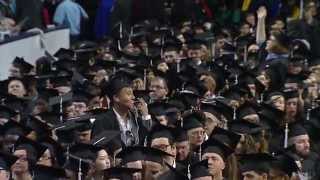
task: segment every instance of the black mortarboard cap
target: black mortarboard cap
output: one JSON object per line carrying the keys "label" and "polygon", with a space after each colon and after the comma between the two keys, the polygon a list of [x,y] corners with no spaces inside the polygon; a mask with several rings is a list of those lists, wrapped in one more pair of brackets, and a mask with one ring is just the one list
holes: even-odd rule
{"label": "black mortarboard cap", "polygon": [[287,89],[283,90],[283,93],[286,100],[293,98],[298,98],[299,97],[299,93],[298,90],[290,89]]}
{"label": "black mortarboard cap", "polygon": [[116,76],[111,79],[110,80],[108,84],[108,87],[106,91],[107,95],[111,98],[112,98],[112,96],[116,94],[122,89],[126,87],[131,87],[132,83],[131,85],[131,80],[129,78],[121,76]]}
{"label": "black mortarboard cap", "polygon": [[196,128],[203,127],[204,125],[205,120],[205,116],[200,114],[200,113],[195,112],[195,113],[190,114],[184,117],[183,118],[183,129],[188,130],[190,130]]}
{"label": "black mortarboard cap", "polygon": [[145,148],[144,148],[143,152],[145,156],[145,161],[149,161],[159,163],[161,164],[163,162],[164,158],[164,157],[171,156],[172,156],[172,155],[165,152],[161,150],[153,148],[147,147]]}
{"label": "black mortarboard cap", "polygon": [[72,100],[74,102],[81,102],[88,103],[92,96],[92,95],[85,91],[86,90],[77,89],[73,91],[73,95]]}
{"label": "black mortarboard cap", "polygon": [[55,158],[58,165],[62,166],[65,161],[64,150],[61,144],[57,141],[50,137],[45,137],[45,138],[40,140],[40,143],[49,149],[51,153],[54,157]]}
{"label": "black mortarboard cap", "polygon": [[66,121],[65,123],[61,123],[55,126],[53,130],[55,130],[58,137],[58,141],[62,143],[71,143],[75,141],[75,130],[79,128],[84,124],[74,121]]}
{"label": "black mortarboard cap", "polygon": [[224,143],[227,146],[232,149],[235,149],[239,141],[240,141],[241,135],[239,135],[231,131],[227,130],[217,127],[216,126],[213,130],[209,139],[214,139],[219,140],[219,141]]}
{"label": "black mortarboard cap", "polygon": [[226,99],[219,99],[217,98],[213,101],[203,101],[201,104],[200,109],[205,112],[208,112],[214,115],[220,120],[221,120],[220,116],[222,115],[228,120],[232,120],[233,118],[233,108],[226,103]]}
{"label": "black mortarboard cap", "polygon": [[63,71],[61,70],[57,72],[56,71],[55,77],[54,75],[51,79],[50,77],[50,82],[52,83],[54,87],[65,86],[70,86],[71,84],[72,72],[63,70]]}
{"label": "black mortarboard cap", "polygon": [[53,112],[49,112],[48,111],[35,115],[41,118],[41,120],[42,120],[51,125],[55,125],[54,126],[60,123],[61,123],[59,118],[59,114]]}
{"label": "black mortarboard cap", "polygon": [[260,120],[266,122],[268,124],[273,124],[279,122],[280,122],[281,119],[284,118],[285,114],[286,113],[282,111],[271,105],[272,104],[263,103],[261,107],[261,111],[258,112],[258,113]]}
{"label": "black mortarboard cap", "polygon": [[201,45],[206,44],[204,41],[197,39],[191,39],[191,40],[187,42],[187,45],[188,49],[201,49]]}
{"label": "black mortarboard cap", "polygon": [[29,134],[32,130],[24,125],[13,120],[10,120],[2,126],[0,127],[1,131],[0,135],[1,134],[6,135],[12,135],[25,136]]}
{"label": "black mortarboard cap", "polygon": [[271,163],[274,159],[271,155],[264,153],[259,153],[255,154],[246,154],[239,156],[241,157],[240,164],[240,168],[241,172],[256,171],[254,172],[263,173],[268,173],[271,167]]}
{"label": "black mortarboard cap", "polygon": [[125,164],[131,162],[143,160],[145,159],[145,156],[144,151],[145,147],[139,146],[128,146],[130,147],[126,147],[120,152],[116,155],[117,158],[121,158],[121,160],[122,164]]}
{"label": "black mortarboard cap", "polygon": [[211,176],[208,170],[208,160],[205,160],[201,161],[191,165],[190,168],[191,175],[191,179],[199,178],[203,177],[207,177],[207,176],[211,177]]}
{"label": "black mortarboard cap", "polygon": [[50,126],[45,122],[35,117],[31,116],[30,115],[27,121],[27,126],[37,133],[37,138],[41,138],[40,139],[47,136],[51,136],[51,126]]}
{"label": "black mortarboard cap", "polygon": [[228,125],[230,131],[241,134],[255,134],[261,132],[264,128],[264,127],[258,124],[252,123],[248,121],[244,120],[236,120],[234,121],[230,121]]}
{"label": "black mortarboard cap", "polygon": [[37,162],[37,161],[43,154],[47,148],[39,143],[22,136],[21,135],[14,145],[14,150],[26,150],[27,154],[27,159],[33,163]]}
{"label": "black mortarboard cap", "polygon": [[285,173],[290,177],[291,177],[294,172],[298,172],[299,171],[299,167],[298,167],[294,158],[289,155],[285,153],[280,153],[282,154],[277,154],[274,161],[272,161],[272,168],[278,170],[279,170]]}
{"label": "black mortarboard cap", "polygon": [[202,154],[209,153],[215,153],[221,156],[221,158],[225,159],[235,151],[232,149],[231,149],[223,143],[222,142],[215,139],[208,139],[208,140],[204,142],[201,146],[202,152]]}
{"label": "black mortarboard cap", "polygon": [[18,160],[18,157],[12,155],[7,153],[1,152],[0,153],[0,170],[5,170],[9,171],[11,170],[11,166]]}
{"label": "black mortarboard cap", "polygon": [[169,170],[161,174],[158,178],[158,180],[169,180],[167,179],[174,180],[189,180],[189,178],[184,174],[185,173],[181,171],[176,168],[175,168],[170,165],[166,163],[165,162],[166,166],[170,169]]}
{"label": "black mortarboard cap", "polygon": [[245,103],[240,106],[237,110],[237,113],[238,119],[242,119],[244,117],[248,115],[255,114],[257,114],[258,109],[258,105],[247,101]]}
{"label": "black mortarboard cap", "polygon": [[128,180],[132,180],[133,178],[133,176],[132,175],[137,172],[141,171],[141,169],[130,168],[122,167],[114,167],[104,170],[104,177],[106,177],[108,179],[115,179]]}
{"label": "black mortarboard cap", "polygon": [[188,141],[188,136],[187,131],[181,128],[182,127],[177,127],[174,131],[175,141],[178,142]]}
{"label": "black mortarboard cap", "polygon": [[104,148],[107,150],[108,154],[112,155],[117,150],[122,148],[122,144],[119,131],[111,131],[107,130],[109,131],[104,131],[97,135],[91,139],[90,144],[92,144],[99,147]]}
{"label": "black mortarboard cap", "polygon": [[75,54],[76,53],[72,50],[63,48],[61,48],[53,55],[59,59],[73,59],[73,58]]}
{"label": "black mortarboard cap", "polygon": [[167,115],[169,109],[174,107],[174,106],[168,103],[160,101],[158,101],[148,105],[149,110],[151,115],[157,116],[166,115]]}
{"label": "black mortarboard cap", "polygon": [[33,65],[32,65],[24,60],[25,59],[21,57],[17,57],[13,60],[12,64],[14,64],[12,65],[19,68],[22,74],[27,74],[33,69]]}
{"label": "black mortarboard cap", "polygon": [[36,165],[32,168],[34,175],[34,180],[39,180],[48,179],[57,178],[55,179],[62,178],[66,178],[67,176],[65,170],[66,169],[56,167],[52,167],[41,165]]}
{"label": "black mortarboard cap", "polygon": [[223,52],[223,54],[231,54],[235,53],[236,49],[236,47],[232,44],[228,42],[225,42],[222,48]]}
{"label": "black mortarboard cap", "polygon": [[161,138],[166,138],[170,141],[168,142],[173,142],[174,140],[173,129],[166,126],[160,125],[162,124],[158,124],[154,126],[149,133],[147,138],[148,138],[149,145],[151,145],[151,143],[154,139]]}
{"label": "black mortarboard cap", "polygon": [[76,156],[84,159],[88,159],[94,161],[95,161],[96,157],[96,154],[101,148],[97,146],[95,146],[91,144],[77,143],[69,148],[69,153]]}
{"label": "black mortarboard cap", "polygon": [[59,60],[54,62],[53,65],[57,70],[65,70],[72,71],[74,67],[75,69],[76,65],[76,61],[71,59],[59,59]]}
{"label": "black mortarboard cap", "polygon": [[294,124],[290,124],[289,127],[289,135],[288,133],[289,138],[290,138],[302,135],[307,135],[308,133],[304,127],[299,123],[292,123]]}

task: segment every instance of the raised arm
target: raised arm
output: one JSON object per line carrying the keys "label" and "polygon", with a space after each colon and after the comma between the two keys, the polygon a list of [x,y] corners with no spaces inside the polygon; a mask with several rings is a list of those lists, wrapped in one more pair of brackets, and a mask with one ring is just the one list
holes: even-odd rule
{"label": "raised arm", "polygon": [[258,22],[257,23],[256,39],[256,43],[259,45],[260,45],[266,41],[266,29],[265,24],[267,13],[267,11],[265,7],[263,6],[261,6],[257,11]]}

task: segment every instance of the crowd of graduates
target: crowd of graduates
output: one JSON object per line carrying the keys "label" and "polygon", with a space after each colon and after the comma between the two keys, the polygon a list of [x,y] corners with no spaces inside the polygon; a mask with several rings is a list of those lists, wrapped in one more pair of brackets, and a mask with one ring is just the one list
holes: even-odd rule
{"label": "crowd of graduates", "polygon": [[214,6],[225,10],[220,16],[207,5],[215,1],[193,1],[193,8],[175,7],[193,14],[198,7],[200,16],[186,17],[172,14],[176,3],[165,1],[163,6],[173,5],[164,11],[167,16],[143,17],[144,11],[140,11],[140,16],[131,17],[136,22],[118,21],[96,41],[75,41],[70,49],[61,48],[53,55],[48,53],[31,64],[21,56],[12,60],[8,78],[0,82],[0,180],[57,180],[61,179],[82,180],[216,180],[320,180],[320,141],[320,111],[319,100],[320,66],[318,1],[290,1],[286,2],[270,1],[231,1],[242,8],[237,22],[229,18],[227,11],[234,10],[220,5]]}

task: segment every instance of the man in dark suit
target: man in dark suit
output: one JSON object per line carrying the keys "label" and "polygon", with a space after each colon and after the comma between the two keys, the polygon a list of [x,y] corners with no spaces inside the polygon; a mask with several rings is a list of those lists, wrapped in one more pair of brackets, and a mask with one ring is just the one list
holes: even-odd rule
{"label": "man in dark suit", "polygon": [[143,99],[138,99],[136,102],[131,85],[131,81],[126,78],[122,76],[116,76],[110,80],[109,85],[107,89],[107,93],[111,101],[111,108],[105,113],[97,116],[96,120],[93,126],[92,133],[93,137],[105,130],[115,130],[121,132],[121,139],[122,143],[126,146],[130,146],[134,145],[143,144],[148,130],[151,128],[151,117],[148,113],[148,109],[146,104]]}

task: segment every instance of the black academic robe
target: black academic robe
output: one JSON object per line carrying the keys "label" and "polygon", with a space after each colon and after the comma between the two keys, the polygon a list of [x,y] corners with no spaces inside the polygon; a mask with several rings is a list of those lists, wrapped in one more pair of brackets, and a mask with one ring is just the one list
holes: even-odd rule
{"label": "black academic robe", "polygon": [[197,156],[197,155],[193,153],[189,153],[188,157],[184,160],[177,160],[177,164],[178,163],[184,166],[184,167],[188,167],[188,165],[193,164],[199,161],[199,156]]}
{"label": "black academic robe", "polygon": [[[93,125],[92,132],[92,137],[94,137],[106,130],[111,130],[120,131],[120,126],[117,119],[115,112],[111,109],[104,113],[97,116],[96,115],[96,120]],[[141,145],[143,145],[147,134],[149,129],[151,129],[151,124],[152,123],[148,124],[151,120],[147,122],[146,121],[142,121],[142,119],[138,117],[138,118],[135,119],[134,122],[138,130],[138,134],[139,140],[138,144]],[[135,135],[135,132],[131,132]]]}
{"label": "black academic robe", "polygon": [[287,31],[289,36],[299,39],[305,39],[309,42],[311,46],[311,50],[312,58],[315,58],[320,57],[320,39],[319,35],[320,31],[319,23],[316,19],[315,22],[311,25],[310,25],[304,20],[296,20],[289,23],[288,22]]}
{"label": "black academic robe", "polygon": [[319,161],[320,160],[318,155],[315,153],[313,152],[312,151],[308,157],[303,159],[301,163],[302,165],[302,173],[307,174],[310,179],[313,180],[318,180],[320,172],[318,171],[320,166]]}

